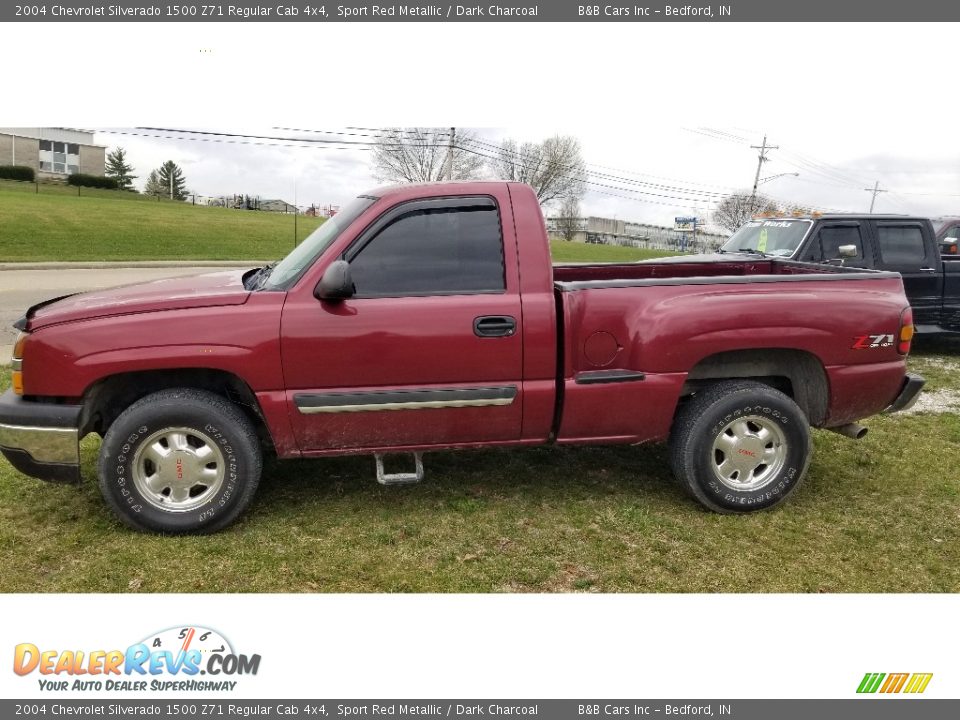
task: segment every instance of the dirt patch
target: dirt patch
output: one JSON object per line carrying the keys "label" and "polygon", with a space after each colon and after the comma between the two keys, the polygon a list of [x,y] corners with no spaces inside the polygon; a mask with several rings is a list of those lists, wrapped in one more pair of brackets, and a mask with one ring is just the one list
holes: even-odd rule
{"label": "dirt patch", "polygon": [[960,371],[960,362],[952,360],[934,357],[922,357],[920,358],[912,358],[913,362],[927,366],[953,371]]}
{"label": "dirt patch", "polygon": [[960,411],[960,391],[944,389],[931,392],[922,392],[918,400],[914,406],[905,412],[907,414],[915,414],[924,412],[936,414],[940,414]]}

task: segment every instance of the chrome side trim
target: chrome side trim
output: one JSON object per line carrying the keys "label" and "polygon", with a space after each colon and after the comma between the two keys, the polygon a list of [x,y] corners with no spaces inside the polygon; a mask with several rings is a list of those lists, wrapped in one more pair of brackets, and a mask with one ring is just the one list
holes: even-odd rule
{"label": "chrome side trim", "polygon": [[512,405],[518,392],[515,386],[445,389],[424,389],[378,392],[305,394],[295,395],[294,400],[300,413],[308,414],[432,409],[495,406]]}
{"label": "chrome side trim", "polygon": [[79,431],[74,428],[34,427],[0,424],[0,447],[27,451],[36,462],[45,463],[79,464]]}

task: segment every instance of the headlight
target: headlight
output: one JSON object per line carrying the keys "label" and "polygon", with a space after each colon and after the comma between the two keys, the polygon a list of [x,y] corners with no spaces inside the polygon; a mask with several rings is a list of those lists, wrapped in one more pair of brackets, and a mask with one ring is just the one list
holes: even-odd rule
{"label": "headlight", "polygon": [[23,352],[28,336],[25,332],[20,332],[17,337],[14,345],[12,361],[12,387],[16,395],[23,395],[23,387],[22,364]]}

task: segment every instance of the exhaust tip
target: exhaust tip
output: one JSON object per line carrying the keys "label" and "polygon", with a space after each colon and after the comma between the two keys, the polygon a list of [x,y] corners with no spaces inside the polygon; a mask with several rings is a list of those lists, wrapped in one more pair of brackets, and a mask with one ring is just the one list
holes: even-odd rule
{"label": "exhaust tip", "polygon": [[850,423],[845,425],[829,428],[832,431],[854,440],[859,440],[866,436],[868,432],[868,428],[856,423]]}

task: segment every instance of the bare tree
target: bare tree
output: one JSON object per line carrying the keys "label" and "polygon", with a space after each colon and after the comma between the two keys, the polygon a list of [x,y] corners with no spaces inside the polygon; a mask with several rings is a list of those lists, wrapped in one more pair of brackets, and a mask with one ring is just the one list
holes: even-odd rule
{"label": "bare tree", "polygon": [[[428,182],[444,179],[450,136],[449,128],[416,127],[412,128],[390,128],[384,131],[373,150],[374,175],[378,180],[390,182]],[[474,131],[457,128],[452,158],[453,179],[476,179],[482,172],[484,161],[483,154],[464,149],[460,146],[471,147],[476,138]]]}
{"label": "bare tree", "polygon": [[733,233],[756,215],[764,213],[777,213],[781,211],[779,204],[771,198],[759,194],[755,196],[747,192],[738,192],[724,197],[713,212],[712,220],[715,224]]}
{"label": "bare tree", "polygon": [[554,200],[572,197],[578,199],[583,196],[586,172],[579,141],[572,136],[555,136],[540,143],[528,142],[520,144],[509,138],[503,141],[490,163],[493,174],[500,179],[527,183],[533,187],[541,204],[547,204]]}
{"label": "bare tree", "polygon": [[571,196],[564,199],[561,205],[557,225],[559,231],[564,240],[568,241],[572,241],[576,233],[580,228],[580,204],[577,197]]}

